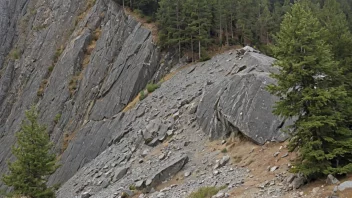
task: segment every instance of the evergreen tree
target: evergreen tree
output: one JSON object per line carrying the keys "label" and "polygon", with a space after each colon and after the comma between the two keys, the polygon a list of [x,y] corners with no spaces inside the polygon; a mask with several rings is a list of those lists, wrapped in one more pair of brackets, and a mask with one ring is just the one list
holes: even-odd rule
{"label": "evergreen tree", "polygon": [[272,49],[277,58],[276,66],[280,67],[280,73],[271,75],[277,80],[277,85],[271,85],[267,88],[271,93],[282,99],[276,103],[274,113],[285,118],[298,118],[292,128],[294,131],[290,144],[291,149],[298,148],[299,154],[298,160],[296,164],[296,170],[310,177],[315,177],[325,174],[341,174],[352,172],[352,157],[351,153],[352,145],[352,131],[344,124],[345,114],[341,110],[345,108],[347,104],[346,99],[347,93],[343,85],[342,70],[334,60],[330,45],[325,42],[326,29],[321,24],[313,14],[307,3],[301,2],[294,4],[291,11],[285,15],[280,31],[277,35],[276,39],[277,45]]}
{"label": "evergreen tree", "polygon": [[8,175],[4,175],[2,179],[6,185],[13,187],[14,191],[14,194],[35,198],[50,198],[55,196],[55,195],[52,189],[47,187],[46,184],[48,176],[54,172],[57,168],[55,155],[50,153],[52,146],[46,128],[38,123],[38,115],[34,106],[31,109],[25,112],[27,121],[22,123],[20,131],[16,133],[17,141],[17,145],[13,146],[12,151],[13,155],[17,158],[15,162],[9,162],[9,168],[10,172]]}

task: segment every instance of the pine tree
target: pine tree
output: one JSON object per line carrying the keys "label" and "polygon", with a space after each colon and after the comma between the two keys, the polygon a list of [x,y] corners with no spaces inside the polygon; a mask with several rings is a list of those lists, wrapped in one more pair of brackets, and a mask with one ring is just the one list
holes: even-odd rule
{"label": "pine tree", "polygon": [[312,12],[307,4],[301,1],[293,6],[291,12],[285,15],[280,31],[277,35],[276,39],[277,45],[272,49],[277,58],[275,65],[280,68],[280,73],[271,75],[277,80],[277,85],[270,85],[267,89],[272,93],[281,99],[276,103],[274,113],[285,118],[297,118],[296,123],[291,128],[294,132],[290,144],[291,149],[298,148],[299,154],[298,160],[296,164],[296,170],[310,177],[315,177],[332,173],[335,174],[341,174],[352,172],[352,157],[351,153],[352,147],[352,132],[344,123],[345,115],[343,111],[347,104],[346,99],[347,93],[343,85],[342,70],[333,59],[331,48],[325,41],[326,30]]}
{"label": "pine tree", "polygon": [[50,198],[55,196],[52,188],[48,188],[46,184],[48,176],[54,172],[57,168],[55,155],[50,153],[52,146],[46,128],[38,123],[38,115],[35,107],[31,107],[31,109],[25,112],[27,120],[22,123],[20,131],[16,133],[17,141],[17,145],[13,146],[12,151],[13,155],[17,158],[15,162],[9,162],[9,168],[10,172],[8,175],[4,175],[2,179],[6,185],[13,187],[14,191],[14,194],[35,198]]}

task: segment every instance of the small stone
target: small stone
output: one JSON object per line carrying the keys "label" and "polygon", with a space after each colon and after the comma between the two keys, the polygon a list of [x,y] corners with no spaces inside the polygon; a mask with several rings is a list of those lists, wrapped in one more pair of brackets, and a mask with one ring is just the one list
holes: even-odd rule
{"label": "small stone", "polygon": [[214,197],[215,198],[224,198],[225,196],[225,194],[221,192],[217,193]]}
{"label": "small stone", "polygon": [[172,136],[174,134],[173,130],[169,130],[165,133],[169,136]]}
{"label": "small stone", "polygon": [[302,196],[304,195],[304,192],[300,192],[299,195]]}
{"label": "small stone", "polygon": [[147,156],[149,152],[149,150],[147,149],[143,151],[141,155],[143,157]]}
{"label": "small stone", "polygon": [[284,158],[288,156],[288,153],[285,153],[285,154],[280,157],[283,158]]}
{"label": "small stone", "polygon": [[144,162],[143,158],[142,160],[141,158],[139,161],[140,164]]}
{"label": "small stone", "polygon": [[165,198],[166,197],[165,193],[161,192],[159,194],[158,192],[157,198]]}
{"label": "small stone", "polygon": [[164,160],[166,157],[166,155],[164,154],[162,154],[159,156],[159,160]]}
{"label": "small stone", "polygon": [[338,184],[339,182],[339,180],[334,177],[334,176],[330,174],[327,176],[326,183],[330,185],[331,184]]}
{"label": "small stone", "polygon": [[159,192],[166,192],[170,190],[172,188],[168,187],[163,189]]}
{"label": "small stone", "polygon": [[185,177],[189,177],[191,174],[191,172],[190,171],[186,171],[184,174]]}
{"label": "small stone", "polygon": [[150,186],[152,182],[152,180],[151,179],[147,179],[145,183],[147,185],[145,186]]}
{"label": "small stone", "polygon": [[230,157],[228,156],[223,156],[223,157],[220,161],[220,165],[223,166],[227,164],[225,163],[228,163],[230,159]]}
{"label": "small stone", "polygon": [[280,152],[276,152],[276,154],[275,152],[273,156],[276,157],[280,154]]}
{"label": "small stone", "polygon": [[138,190],[139,189],[143,188],[145,183],[144,180],[139,180],[141,181],[137,181],[135,184],[135,186]]}
{"label": "small stone", "polygon": [[313,188],[312,192],[314,195],[318,194],[318,193],[320,189],[319,187],[314,187],[316,188]]}
{"label": "small stone", "polygon": [[270,172],[273,172],[279,168],[278,166],[274,166],[270,168]]}
{"label": "small stone", "polygon": [[81,198],[87,198],[91,197],[91,196],[90,192],[85,192],[81,194]]}
{"label": "small stone", "polygon": [[226,142],[226,140],[222,140],[221,144],[224,145]]}
{"label": "small stone", "polygon": [[213,173],[214,176],[218,175],[220,172],[218,170],[214,170]]}

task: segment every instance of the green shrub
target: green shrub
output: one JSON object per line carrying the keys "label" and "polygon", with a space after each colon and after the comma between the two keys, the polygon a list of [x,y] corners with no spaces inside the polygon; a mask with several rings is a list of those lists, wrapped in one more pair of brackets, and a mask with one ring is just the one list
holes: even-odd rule
{"label": "green shrub", "polygon": [[209,55],[204,53],[204,55],[203,53],[200,59],[200,62],[202,62],[210,60],[211,58]]}
{"label": "green shrub", "polygon": [[199,189],[195,192],[191,193],[188,197],[189,198],[210,198],[214,195],[215,195],[221,190],[227,187],[225,186],[219,188],[215,187],[203,187]]}
{"label": "green shrub", "polygon": [[51,73],[53,71],[54,67],[54,65],[51,65],[48,69],[49,72]]}
{"label": "green shrub", "polygon": [[220,151],[223,153],[227,153],[228,152],[226,148],[225,148]]}
{"label": "green shrub", "polygon": [[54,119],[54,122],[57,123],[58,123],[58,122],[61,118],[61,114],[60,113],[56,115]]}
{"label": "green shrub", "polygon": [[141,91],[139,97],[140,102],[141,101],[145,99],[147,95],[146,95],[144,91]]}
{"label": "green shrub", "polygon": [[129,190],[133,191],[136,190],[136,186],[134,185],[130,185],[129,188]]}
{"label": "green shrub", "polygon": [[154,92],[154,91],[160,87],[160,85],[158,84],[147,84],[147,91],[150,93]]}
{"label": "green shrub", "polygon": [[145,17],[142,11],[138,9],[136,9],[133,11],[136,15],[137,14],[138,17],[143,18]]}
{"label": "green shrub", "polygon": [[148,23],[152,23],[154,21],[152,17],[148,16],[146,18],[146,22]]}

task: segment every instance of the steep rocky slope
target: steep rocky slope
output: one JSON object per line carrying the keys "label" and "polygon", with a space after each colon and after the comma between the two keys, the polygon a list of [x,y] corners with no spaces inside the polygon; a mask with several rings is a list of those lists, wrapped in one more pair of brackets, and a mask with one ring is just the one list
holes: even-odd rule
{"label": "steep rocky slope", "polygon": [[[0,5],[0,171],[0,175],[7,171],[6,160],[11,157],[10,149],[15,140],[14,133],[19,129],[23,116],[23,112],[33,104],[38,106],[42,122],[47,125],[62,165],[50,178],[49,184],[61,183],[62,187],[57,192],[58,197],[74,197],[85,193],[95,197],[116,197],[133,186],[137,186],[141,191],[150,192],[163,186],[170,187],[172,182],[179,184],[163,194],[167,197],[184,197],[197,187],[212,185],[222,186],[227,184],[232,188],[241,185],[247,172],[244,168],[224,166],[232,161],[227,156],[215,163],[219,156],[219,151],[212,151],[206,146],[209,138],[226,138],[232,135],[241,134],[262,145],[267,141],[281,141],[286,138],[279,129],[287,122],[271,115],[272,105],[276,99],[268,94],[264,88],[267,83],[273,82],[269,77],[269,73],[276,71],[271,66],[273,59],[254,51],[250,48],[238,51],[233,51],[214,57],[209,61],[193,65],[185,66],[178,73],[129,111],[122,111],[150,81],[158,81],[169,69],[173,64],[173,56],[169,54],[163,56],[153,41],[152,34],[133,18],[127,15],[114,0],[79,1],[75,0],[56,1],[36,0],[1,0]],[[170,183],[163,183],[171,178]],[[185,179],[181,174],[185,171]],[[213,171],[213,165],[218,167]]]}
{"label": "steep rocky slope", "polygon": [[[14,141],[14,132],[18,130],[25,110],[32,104],[38,104],[42,122],[48,125],[56,152],[62,153],[60,157],[63,165],[52,178],[52,182],[63,182],[70,178],[83,165],[93,159],[107,147],[113,129],[105,125],[103,120],[111,118],[123,109],[153,77],[159,67],[159,50],[153,43],[150,32],[142,27],[140,23],[125,15],[121,8],[113,0],[81,1],[71,0],[62,2],[58,1],[31,0],[23,1],[0,1],[0,9],[6,12],[1,12],[0,25],[1,44],[0,49],[1,60],[0,119],[0,174],[4,173],[6,169],[6,160],[10,155],[10,148]],[[81,144],[69,144],[71,139],[81,140]]]}
{"label": "steep rocky slope", "polygon": [[[273,59],[264,55],[254,52],[245,52],[244,56],[236,57],[235,50],[215,57],[207,62],[187,66],[170,79],[162,84],[160,88],[155,91],[129,111],[120,113],[111,119],[106,119],[103,126],[115,129],[115,133],[111,136],[110,147],[84,167],[59,189],[57,197],[72,197],[87,192],[94,197],[117,197],[128,190],[131,186],[135,186],[143,192],[153,192],[153,188],[160,190],[160,186],[169,187],[167,191],[151,193],[150,197],[184,197],[199,187],[215,185],[219,186],[229,185],[229,189],[240,186],[248,173],[246,169],[234,166],[224,166],[228,163],[233,163],[226,155],[216,163],[221,151],[211,150],[207,147],[208,139],[213,135],[207,135],[207,127],[200,128],[205,119],[215,119],[212,114],[207,118],[207,114],[202,113],[206,109],[207,111],[216,110],[216,102],[204,105],[210,97],[220,97],[213,92],[222,90],[223,83],[234,82],[236,78],[252,78],[257,79],[256,83],[250,82],[240,90],[234,89],[227,89],[231,98],[222,98],[226,104],[235,101],[233,107],[234,115],[242,113],[248,118],[258,117],[249,123],[243,122],[243,126],[249,126],[245,131],[227,129],[229,132],[216,136],[226,138],[230,136],[231,132],[240,133],[247,136],[246,132],[255,133],[260,137],[266,137],[263,142],[282,139],[282,133],[277,130],[283,121],[277,118],[271,114],[271,104],[276,100],[266,93],[265,88]],[[215,122],[224,126],[228,125],[229,121],[225,119],[219,119]],[[264,97],[253,99],[256,95],[250,95],[249,90],[255,93],[263,93]],[[240,125],[233,123],[232,127],[241,129]],[[207,126],[216,126],[213,122],[208,122]],[[261,126],[261,131],[250,125]],[[241,70],[244,65],[250,65],[247,69]],[[233,100],[237,96],[242,99]],[[265,128],[266,124],[273,127]],[[77,144],[82,140],[76,139]],[[257,111],[263,113],[258,116]],[[91,126],[90,121],[86,126]],[[171,179],[170,182],[162,183]],[[273,120],[268,121],[267,117]],[[197,120],[197,115],[201,118]],[[257,63],[252,65],[253,61]]]}

